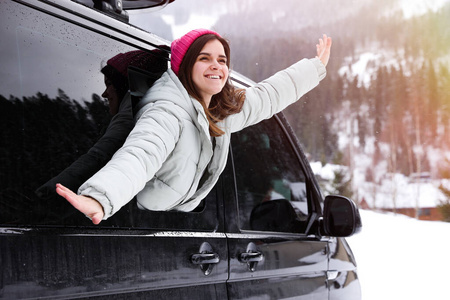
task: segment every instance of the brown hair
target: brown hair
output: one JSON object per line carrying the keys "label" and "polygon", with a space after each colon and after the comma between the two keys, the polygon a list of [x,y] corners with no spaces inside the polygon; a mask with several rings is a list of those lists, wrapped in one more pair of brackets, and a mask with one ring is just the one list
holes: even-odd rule
{"label": "brown hair", "polygon": [[213,34],[206,34],[197,38],[188,49],[181,63],[178,75],[181,82],[186,89],[188,94],[200,102],[205,110],[209,123],[209,131],[211,136],[217,137],[223,135],[224,131],[216,123],[233,114],[235,114],[241,111],[245,98],[245,92],[241,89],[236,89],[228,78],[221,92],[212,96],[209,108],[206,105],[194,84],[192,77],[192,70],[199,54],[207,42],[216,39],[220,41],[224,48],[227,59],[226,65],[230,69],[230,48],[228,42],[223,38]]}

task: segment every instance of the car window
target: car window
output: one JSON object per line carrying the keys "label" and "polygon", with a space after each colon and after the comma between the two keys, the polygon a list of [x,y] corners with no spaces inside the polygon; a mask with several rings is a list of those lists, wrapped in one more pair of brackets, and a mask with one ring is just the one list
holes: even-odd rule
{"label": "car window", "polygon": [[[1,128],[0,137],[3,142],[0,148],[0,222],[4,224],[40,224],[45,223],[62,224],[73,214],[72,208],[54,193],[53,189],[49,190],[45,196],[39,197],[36,191],[49,180],[61,172],[89,150],[102,135],[110,120],[108,105],[101,95],[105,89],[104,77],[100,70],[105,61],[117,54],[135,49],[117,42],[112,39],[16,3],[8,1],[1,12],[19,10],[23,18],[8,18],[5,12],[0,22],[5,26],[0,26],[2,41],[0,60],[2,67],[0,85],[0,122]],[[73,174],[69,173],[65,177],[68,182]]]}
{"label": "car window", "polygon": [[[40,225],[93,225],[88,219],[55,193],[54,182],[50,182],[47,188],[43,189],[46,184],[88,152],[91,148],[106,132],[111,120],[108,104],[101,95],[105,90],[104,76],[100,71],[108,59],[120,53],[136,50],[131,43],[124,43],[110,35],[102,34],[102,30],[90,31],[87,26],[79,26],[8,0],[2,4],[2,18],[0,18],[2,42],[0,61],[1,68],[0,73],[0,168],[0,224],[17,226]],[[170,228],[215,228],[216,221],[209,222],[204,219],[217,220],[215,204],[200,206],[196,212],[188,213],[173,212],[169,213],[140,211],[133,200],[111,219],[103,222],[99,226]],[[73,171],[66,172],[61,180],[75,182],[71,188],[75,191],[92,174],[102,166],[100,154],[95,151],[96,163],[87,172],[84,179],[79,179]],[[21,18],[8,18],[6,12],[20,11]],[[208,196],[215,198],[215,190]],[[111,142],[113,136],[106,141]]]}
{"label": "car window", "polygon": [[233,135],[232,140],[232,150],[236,179],[238,198],[240,228],[244,230],[291,232],[300,233],[305,232],[308,215],[308,206],[306,176],[302,169],[298,158],[291,144],[282,128],[274,117]]}

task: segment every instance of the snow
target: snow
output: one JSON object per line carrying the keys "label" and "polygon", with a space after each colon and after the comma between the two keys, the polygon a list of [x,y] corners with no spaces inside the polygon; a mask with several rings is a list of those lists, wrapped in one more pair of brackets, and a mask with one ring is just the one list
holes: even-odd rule
{"label": "snow", "polygon": [[[372,183],[365,183],[365,186],[361,187],[359,195],[361,195],[373,208],[394,208],[394,200],[396,208],[409,208],[418,206],[420,208],[436,207],[440,202],[445,200],[445,197],[439,189],[438,189],[440,181],[417,183],[408,182],[408,179],[404,176],[400,174],[396,174],[392,180],[383,180],[381,185],[377,187]],[[374,187],[371,192],[367,193],[365,188],[370,187]]]}
{"label": "snow", "polygon": [[354,56],[355,57],[350,56],[346,58],[346,65],[342,66],[338,71],[338,74],[342,77],[346,76],[349,78],[357,77],[359,86],[365,86],[367,89],[381,66],[385,66],[389,69],[399,69],[400,65],[405,69],[405,63],[402,59],[399,63],[398,58],[400,54],[400,58],[404,53],[400,50],[396,52],[391,50],[383,49],[376,42],[369,48],[378,49],[376,53],[369,51],[360,53]]}
{"label": "snow", "polygon": [[[352,200],[359,203],[364,199],[370,208],[386,208],[390,209],[394,208],[394,202],[396,208],[426,208],[435,207],[447,199],[445,195],[438,189],[441,184],[446,188],[450,188],[450,180],[440,179],[442,180],[423,179],[418,182],[402,174],[396,173],[388,173],[386,164],[379,164],[374,170],[375,176],[374,180],[376,183],[366,181],[365,171],[370,167],[370,162],[365,155],[356,155],[355,159],[358,163],[353,170],[352,183],[355,194]],[[324,194],[331,194],[335,192],[329,183],[333,181],[335,172],[342,170],[349,173],[349,168],[344,166],[329,164],[322,165],[322,162],[311,162],[310,165],[313,172],[323,183]]]}
{"label": "snow", "polygon": [[402,11],[405,18],[410,18],[418,15],[422,15],[429,11],[434,11],[434,12],[438,10],[448,2],[448,0],[425,0],[427,1],[421,0],[400,0],[400,6]]}
{"label": "snow", "polygon": [[[423,299],[450,299],[447,290],[447,271],[450,267],[450,260],[447,256],[449,252],[450,242],[448,238],[450,231],[450,223],[434,221],[421,221],[398,214],[388,213],[379,213],[367,210],[360,210],[363,226],[362,231],[358,234],[347,239],[356,258],[362,291],[362,300],[397,299],[406,299],[410,300]],[[353,178],[353,186],[357,191],[354,200],[364,198],[371,206],[391,208],[395,197],[397,207],[415,207],[417,200],[420,207],[433,207],[445,198],[438,188],[440,184],[450,189],[450,179],[433,180],[426,178],[420,182],[412,181],[409,177],[396,173],[387,173],[385,168],[381,164],[375,172],[375,179],[379,184],[370,183],[365,181],[364,170],[370,165],[370,161],[363,155],[358,155],[354,160],[359,162],[355,167]],[[311,162],[311,167],[314,173],[320,178],[329,182],[333,180],[335,171],[346,167],[330,164],[323,165],[319,162]],[[328,193],[325,187],[324,194]]]}
{"label": "snow", "polygon": [[342,166],[331,164],[327,164],[323,166],[321,162],[311,162],[310,165],[312,170],[315,175],[319,175],[321,179],[327,180],[328,181],[332,181],[334,178],[334,172],[339,171],[342,167]]}
{"label": "snow", "polygon": [[371,68],[370,66],[370,62],[379,60],[381,58],[381,54],[376,54],[371,52],[367,52],[361,54],[356,62],[353,62],[350,66],[346,66],[342,67],[339,71],[339,75],[344,76],[345,74],[349,75],[352,74],[358,76],[360,82],[362,82],[365,86],[369,85],[374,72],[376,72],[376,67],[375,63]]}
{"label": "snow", "polygon": [[397,299],[420,300],[425,299],[442,300],[450,298],[447,286],[448,282],[447,275],[450,268],[450,260],[448,256],[450,243],[448,237],[450,230],[450,223],[427,221],[420,221],[400,215],[382,214],[370,211],[360,210],[363,224],[362,232],[347,239],[355,256],[358,266],[358,270],[362,291],[362,300]]}

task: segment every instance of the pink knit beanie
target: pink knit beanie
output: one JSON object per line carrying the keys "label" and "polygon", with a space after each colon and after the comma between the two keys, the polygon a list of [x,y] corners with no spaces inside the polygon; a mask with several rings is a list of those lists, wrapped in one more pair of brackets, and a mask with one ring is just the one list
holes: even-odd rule
{"label": "pink knit beanie", "polygon": [[182,61],[188,49],[195,40],[199,37],[206,34],[213,34],[219,37],[221,36],[213,31],[205,29],[196,29],[189,32],[180,38],[175,40],[171,44],[171,67],[175,74],[178,76],[179,69]]}

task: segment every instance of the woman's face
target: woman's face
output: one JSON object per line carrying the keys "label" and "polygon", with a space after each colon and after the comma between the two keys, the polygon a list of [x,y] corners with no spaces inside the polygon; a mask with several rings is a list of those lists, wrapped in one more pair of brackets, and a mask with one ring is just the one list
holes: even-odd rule
{"label": "woman's face", "polygon": [[117,92],[111,81],[105,75],[104,77],[104,81],[106,88],[104,92],[102,93],[102,97],[106,98],[108,100],[109,110],[110,114],[113,116],[117,114],[119,110],[119,108],[120,100]]}
{"label": "woman's face", "polygon": [[192,69],[192,79],[196,88],[201,96],[207,107],[208,107],[212,96],[219,93],[222,89],[227,81],[229,72],[227,65],[227,59],[223,46],[219,40],[214,39],[207,42],[200,52]]}

